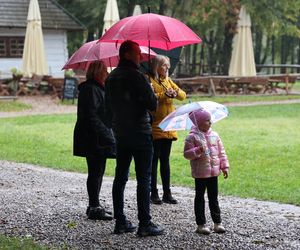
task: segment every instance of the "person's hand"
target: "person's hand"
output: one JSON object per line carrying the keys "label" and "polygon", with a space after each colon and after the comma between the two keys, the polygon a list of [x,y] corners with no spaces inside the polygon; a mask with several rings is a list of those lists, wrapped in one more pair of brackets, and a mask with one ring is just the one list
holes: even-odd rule
{"label": "person's hand", "polygon": [[177,96],[177,93],[174,89],[170,88],[168,89],[167,89],[165,93],[168,97],[173,98]]}
{"label": "person's hand", "polygon": [[205,151],[204,150],[203,146],[199,146],[195,148],[195,153],[197,154],[201,154]]}
{"label": "person's hand", "polygon": [[178,94],[178,91],[177,91],[173,89],[172,90],[173,95],[174,99]]}
{"label": "person's hand", "polygon": [[229,171],[225,170],[223,172],[224,179],[227,179],[228,177],[228,172]]}

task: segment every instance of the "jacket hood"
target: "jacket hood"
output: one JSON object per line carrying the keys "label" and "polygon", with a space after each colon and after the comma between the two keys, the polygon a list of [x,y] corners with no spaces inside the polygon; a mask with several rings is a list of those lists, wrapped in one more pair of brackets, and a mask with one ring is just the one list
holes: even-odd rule
{"label": "jacket hood", "polygon": [[210,113],[204,110],[200,109],[193,111],[189,113],[189,117],[194,124],[195,125],[201,124],[202,123],[206,121],[211,119],[211,117]]}

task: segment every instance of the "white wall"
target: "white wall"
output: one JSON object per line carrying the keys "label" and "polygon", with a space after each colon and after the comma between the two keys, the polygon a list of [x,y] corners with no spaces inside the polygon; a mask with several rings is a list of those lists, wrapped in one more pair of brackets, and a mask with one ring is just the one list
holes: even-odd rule
{"label": "white wall", "polygon": [[67,36],[65,31],[59,30],[48,30],[44,32],[44,42],[47,61],[49,69],[49,75],[63,77],[65,72],[61,70],[64,65],[68,59],[67,42]]}
{"label": "white wall", "polygon": [[[60,70],[68,59],[67,42],[67,38],[66,31],[58,30],[43,30],[44,42],[45,50],[45,54],[49,69],[49,75],[56,77],[64,77],[64,72]],[[1,77],[11,76],[10,69],[14,67],[21,69],[22,65],[22,58],[0,58],[0,65]],[[26,30],[20,29],[6,29],[0,28],[0,36],[21,36],[25,37]]]}

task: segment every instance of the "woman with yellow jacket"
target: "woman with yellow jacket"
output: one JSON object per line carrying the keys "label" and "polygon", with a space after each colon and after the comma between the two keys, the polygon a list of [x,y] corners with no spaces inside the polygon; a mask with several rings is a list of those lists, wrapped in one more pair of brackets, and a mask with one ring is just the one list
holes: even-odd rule
{"label": "woman with yellow jacket", "polygon": [[[162,131],[157,125],[170,113],[175,110],[173,103],[173,99],[184,100],[186,97],[186,93],[177,86],[168,76],[168,71],[170,67],[170,62],[168,57],[162,55],[158,55],[151,61],[151,69],[152,73],[150,78],[153,88],[158,100],[158,105],[156,110],[153,114],[153,119],[152,130],[154,151],[152,165],[151,190],[151,201],[155,204],[162,204],[162,202],[173,204],[177,204],[177,200],[172,197],[170,186],[170,164],[169,159],[173,140],[177,140],[177,135],[176,131]],[[157,176],[158,160],[160,160],[160,171],[163,188],[163,200],[159,198],[157,186]]]}

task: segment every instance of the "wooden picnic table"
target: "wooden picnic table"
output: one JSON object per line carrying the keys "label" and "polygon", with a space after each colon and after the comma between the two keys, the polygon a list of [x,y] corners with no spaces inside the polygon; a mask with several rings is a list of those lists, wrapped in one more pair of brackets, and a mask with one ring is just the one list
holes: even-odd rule
{"label": "wooden picnic table", "polygon": [[57,97],[61,99],[62,98],[62,94],[64,82],[64,78],[51,78],[48,80],[49,86],[51,90],[50,94],[52,98],[56,98]]}
{"label": "wooden picnic table", "polygon": [[233,78],[235,79],[228,79],[226,82],[227,87],[229,91],[231,91],[235,94],[248,94],[250,93],[249,88],[251,81],[248,79],[239,78],[237,79]]}
{"label": "wooden picnic table", "polygon": [[215,95],[215,86],[212,80],[208,77],[193,77],[191,78],[178,78],[174,79],[174,83],[175,81],[179,86],[181,88],[186,92],[189,94],[196,93],[200,92],[207,93],[210,95]]}
{"label": "wooden picnic table", "polygon": [[181,78],[175,78],[174,81],[184,90],[189,94],[197,93],[201,92],[213,96],[217,93],[223,93],[227,94],[231,93],[236,94],[251,94],[251,92],[258,93],[275,92],[276,94],[278,89],[284,89],[288,95],[298,76],[300,78],[300,74],[282,74],[280,75],[264,75],[247,77],[243,76],[207,76],[203,77],[201,76]]}
{"label": "wooden picnic table", "polygon": [[0,78],[0,96],[10,96],[10,93],[8,83],[13,79],[11,78]]}
{"label": "wooden picnic table", "polygon": [[278,93],[278,91],[276,90],[280,89],[285,90],[286,94],[289,94],[291,89],[292,89],[293,84],[296,82],[297,78],[297,76],[293,75],[274,75],[267,80],[269,81],[268,88],[266,88],[264,92],[266,92],[268,91],[272,93],[273,92]]}

